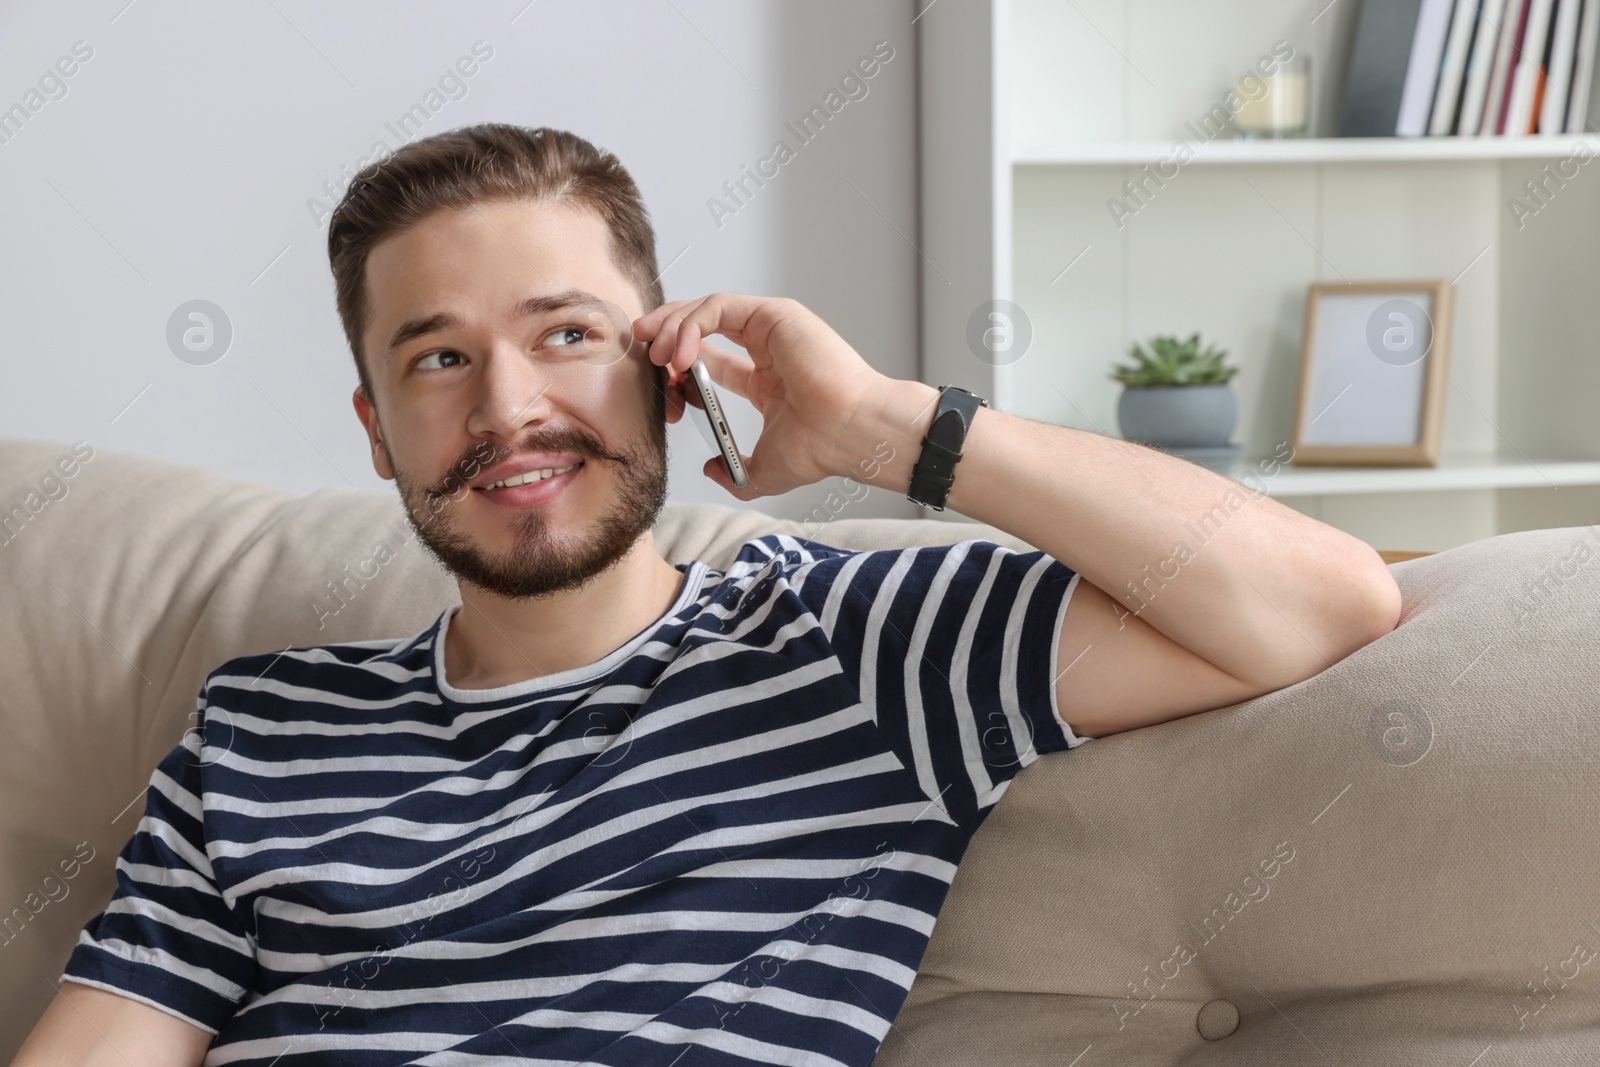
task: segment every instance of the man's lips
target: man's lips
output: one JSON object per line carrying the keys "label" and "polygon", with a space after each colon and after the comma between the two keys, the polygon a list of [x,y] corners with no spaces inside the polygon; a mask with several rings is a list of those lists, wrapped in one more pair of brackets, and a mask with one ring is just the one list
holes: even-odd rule
{"label": "man's lips", "polygon": [[488,469],[470,483],[473,489],[487,489],[497,483],[543,469],[560,470],[583,462],[583,457],[573,453],[532,453],[515,457]]}
{"label": "man's lips", "polygon": [[581,463],[561,473],[513,486],[475,488],[488,501],[499,505],[517,508],[528,507],[543,504],[555,498],[585,470],[585,465]]}

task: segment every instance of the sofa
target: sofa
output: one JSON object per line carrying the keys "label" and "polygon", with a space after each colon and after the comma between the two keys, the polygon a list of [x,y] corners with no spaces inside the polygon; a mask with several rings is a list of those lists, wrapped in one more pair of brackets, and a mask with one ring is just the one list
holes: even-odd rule
{"label": "sofa", "polygon": [[[1041,758],[1018,777],[978,833],[958,873],[913,987],[877,1058],[884,1067],[965,1067],[969,1065],[1434,1064],[1451,1067],[1600,1063],[1600,536],[1584,527],[1509,533],[1391,566],[1405,599],[1398,629],[1304,682],[1234,706],[1100,739]],[[393,492],[324,489],[306,496],[87,445],[0,439],[0,712],[5,730],[0,748],[0,1056],[8,1061],[45,1007],[79,930],[110,899],[117,855],[139,821],[150,771],[185,733],[203,676],[228,658],[285,647],[413,634],[456,599],[455,585],[413,538]],[[989,526],[948,520],[838,519],[808,527],[743,507],[669,504],[659,519],[657,543],[669,561],[727,566],[742,540],[780,531],[851,549],[941,544],[981,535],[1022,550],[1030,547]]]}

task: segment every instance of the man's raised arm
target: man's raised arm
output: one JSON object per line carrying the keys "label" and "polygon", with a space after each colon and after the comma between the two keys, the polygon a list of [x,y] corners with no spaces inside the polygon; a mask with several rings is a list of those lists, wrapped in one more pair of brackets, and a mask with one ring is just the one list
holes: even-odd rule
{"label": "man's raised arm", "polygon": [[[1401,610],[1399,589],[1376,551],[1359,540],[1259,494],[1248,500],[1240,486],[1222,475],[1141,445],[980,408],[973,419],[945,506],[1025,540],[1079,575],[1057,648],[1069,671],[1055,680],[1059,711],[1071,705],[1089,737],[1228,704],[1303,681],[1394,628]],[[763,417],[763,430],[745,464],[750,485],[736,488],[715,457],[702,469],[735,497],[749,501],[839,475],[905,494],[938,398],[936,387],[879,373],[814,313],[794,300],[722,293],[660,305],[633,323],[653,363],[669,366],[669,421],[683,416],[682,381],[696,359],[703,359],[717,384],[751,400]],[[747,349],[748,359],[703,341],[719,333]]]}
{"label": "man's raised arm", "polygon": [[[1309,678],[1395,627],[1401,608],[1398,586],[1376,551],[1363,542],[1208,469],[1135,443],[1021,418],[984,407],[975,412],[945,506],[1033,544],[1080,575],[1060,638],[1058,704],[1074,729],[1096,736],[1246,700]],[[940,396],[937,388],[915,381],[885,380],[859,408],[839,455],[871,455],[880,441],[890,442],[893,459],[873,470],[870,483],[904,493]]]}

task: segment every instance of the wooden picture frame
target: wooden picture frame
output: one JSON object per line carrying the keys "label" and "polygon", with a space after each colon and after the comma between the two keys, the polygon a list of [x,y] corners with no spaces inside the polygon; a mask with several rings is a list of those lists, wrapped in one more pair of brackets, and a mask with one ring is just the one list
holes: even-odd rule
{"label": "wooden picture frame", "polygon": [[1293,437],[1293,463],[1299,465],[1376,466],[1438,466],[1453,307],[1453,284],[1445,280],[1312,284],[1308,289]]}

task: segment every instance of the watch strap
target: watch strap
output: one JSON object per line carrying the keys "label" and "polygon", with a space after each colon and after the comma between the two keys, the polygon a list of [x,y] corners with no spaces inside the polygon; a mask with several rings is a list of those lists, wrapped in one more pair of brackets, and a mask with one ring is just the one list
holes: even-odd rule
{"label": "watch strap", "polygon": [[955,466],[962,457],[962,449],[977,409],[988,405],[985,399],[957,386],[943,385],[941,389],[939,402],[930,426],[923,439],[921,453],[914,467],[907,496],[914,502],[937,511],[944,511],[949,489],[953,486]]}

